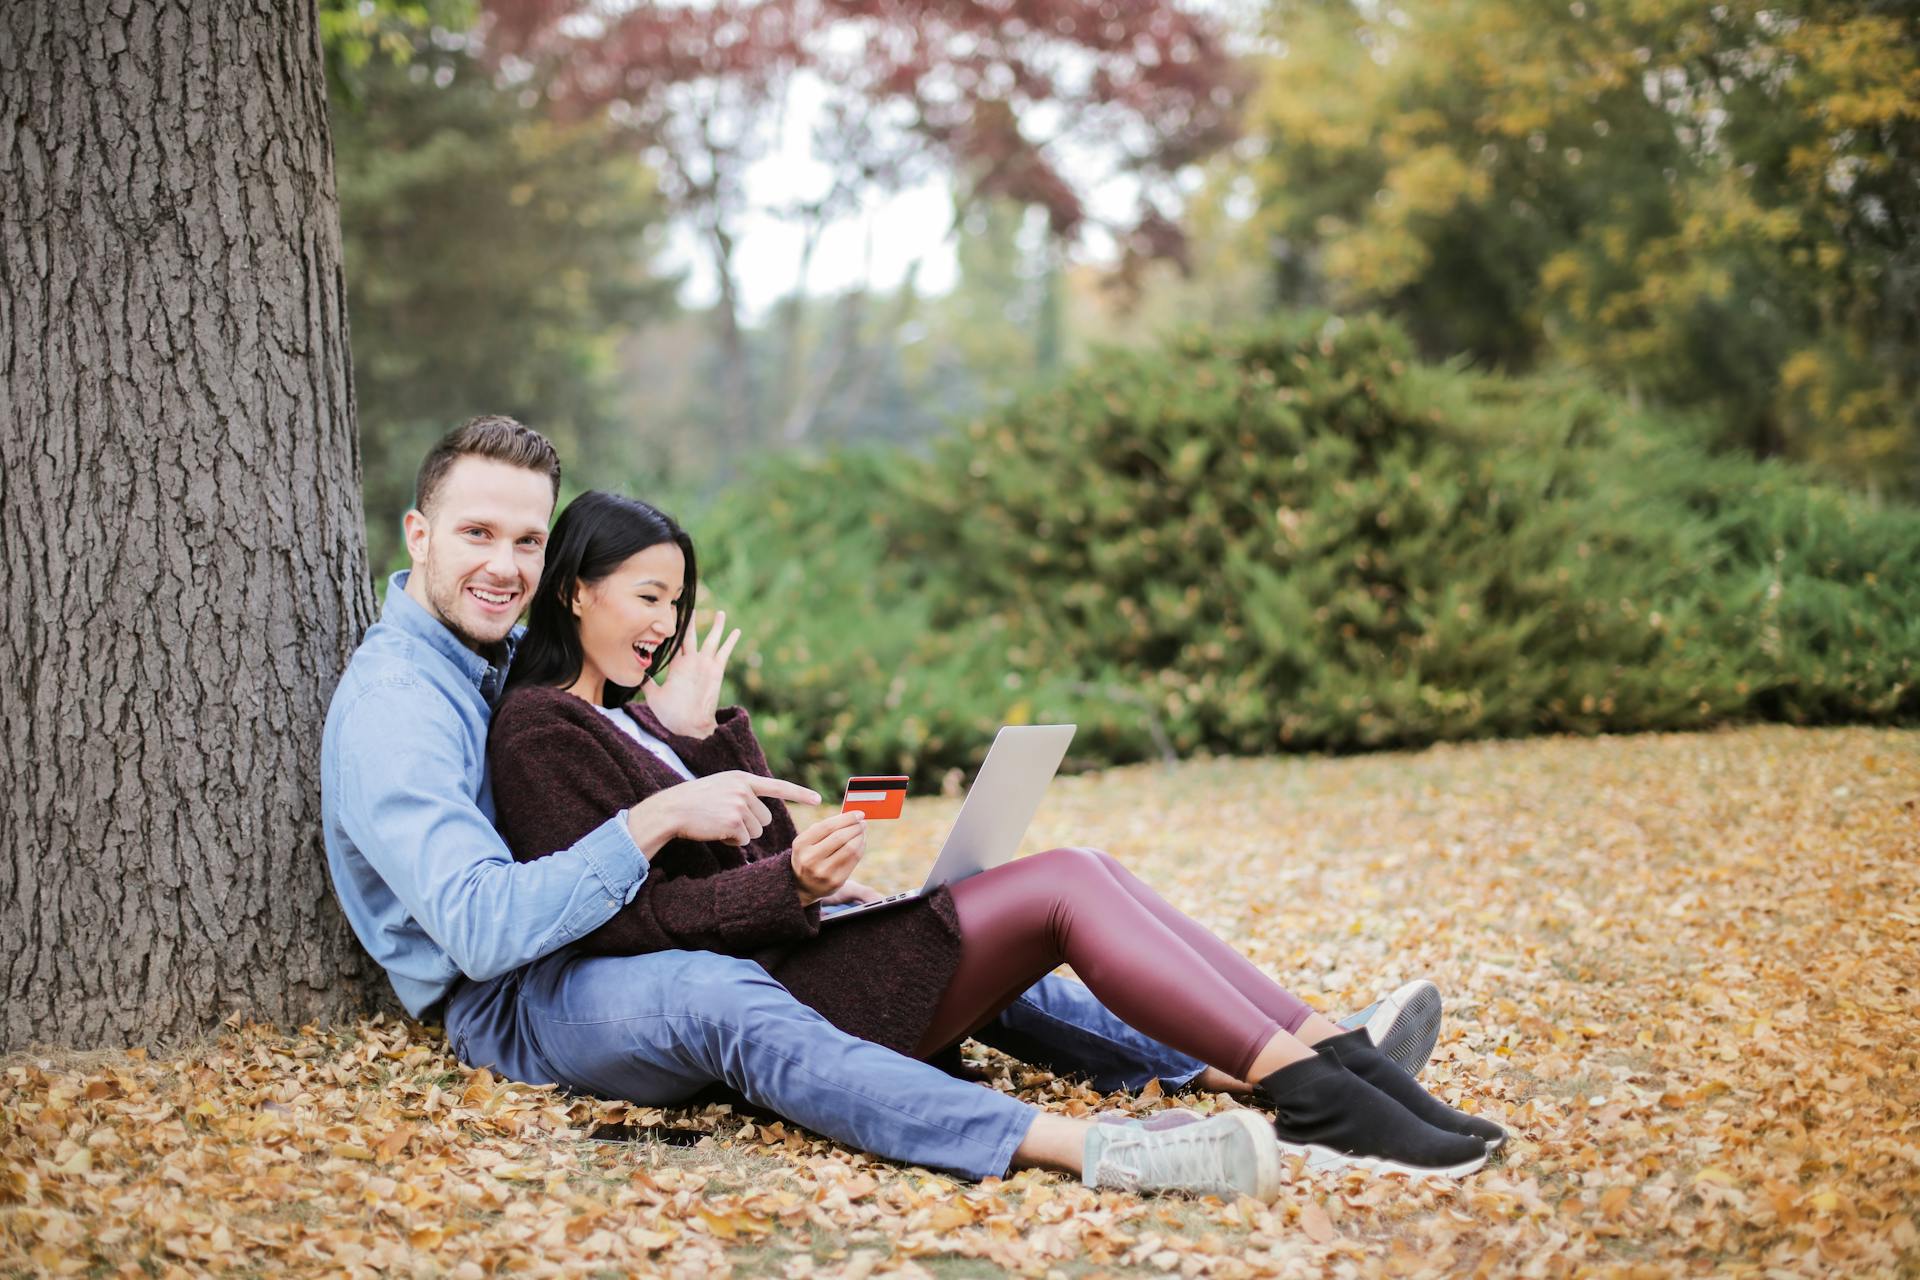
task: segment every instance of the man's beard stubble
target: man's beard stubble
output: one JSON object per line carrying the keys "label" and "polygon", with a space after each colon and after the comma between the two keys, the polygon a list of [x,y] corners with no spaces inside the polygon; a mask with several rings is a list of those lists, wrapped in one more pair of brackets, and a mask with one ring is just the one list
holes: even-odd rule
{"label": "man's beard stubble", "polygon": [[500,635],[489,638],[475,635],[459,622],[459,607],[463,598],[463,590],[458,581],[450,584],[430,571],[428,577],[428,597],[440,622],[465,646],[484,656],[489,656],[499,650],[515,621],[510,619]]}

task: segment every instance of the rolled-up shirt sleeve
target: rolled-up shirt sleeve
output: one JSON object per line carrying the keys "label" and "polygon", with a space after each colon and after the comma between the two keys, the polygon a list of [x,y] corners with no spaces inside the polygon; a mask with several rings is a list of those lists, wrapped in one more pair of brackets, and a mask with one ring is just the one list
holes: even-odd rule
{"label": "rolled-up shirt sleeve", "polygon": [[[511,971],[593,931],[632,899],[646,876],[649,863],[627,829],[625,811],[616,813],[568,848],[531,862],[518,863],[475,800],[467,778],[477,764],[463,757],[461,725],[436,694],[415,686],[382,686],[378,715],[364,698],[343,717],[337,771],[340,822],[354,844],[416,922],[470,980],[482,981]],[[407,703],[404,715],[395,715],[397,701]]]}

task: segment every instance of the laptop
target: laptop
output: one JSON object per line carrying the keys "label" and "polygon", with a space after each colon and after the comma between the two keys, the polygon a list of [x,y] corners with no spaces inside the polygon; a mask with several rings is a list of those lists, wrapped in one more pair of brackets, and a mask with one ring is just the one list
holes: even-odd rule
{"label": "laptop", "polygon": [[1000,729],[924,884],[917,890],[895,894],[870,902],[822,907],[822,924],[843,920],[907,903],[1012,859],[1068,747],[1076,726],[1064,725],[1008,726]]}

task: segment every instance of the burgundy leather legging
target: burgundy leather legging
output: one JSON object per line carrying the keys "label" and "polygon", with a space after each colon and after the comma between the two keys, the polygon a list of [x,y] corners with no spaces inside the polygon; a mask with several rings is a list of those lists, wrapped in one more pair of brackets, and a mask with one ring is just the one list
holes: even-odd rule
{"label": "burgundy leather legging", "polygon": [[1060,848],[1005,864],[952,886],[962,937],[962,956],[919,1049],[922,1057],[939,1051],[992,1020],[1032,984],[1066,962],[1106,1006],[1134,1028],[1242,1080],[1276,1031],[1295,1032],[1312,1011],[1225,943],[1171,906],[1108,854],[1094,849]]}

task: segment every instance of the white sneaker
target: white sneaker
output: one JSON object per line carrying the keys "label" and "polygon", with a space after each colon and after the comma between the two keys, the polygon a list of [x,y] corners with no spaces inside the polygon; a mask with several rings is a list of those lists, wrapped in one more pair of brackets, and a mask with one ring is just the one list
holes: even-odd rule
{"label": "white sneaker", "polygon": [[1200,1120],[1156,1128],[1141,1124],[1095,1124],[1086,1140],[1083,1182],[1090,1187],[1134,1191],[1180,1191],[1229,1197],[1244,1195],[1271,1203],[1280,1188],[1281,1164],[1279,1148],[1269,1123],[1253,1110],[1237,1108]]}

